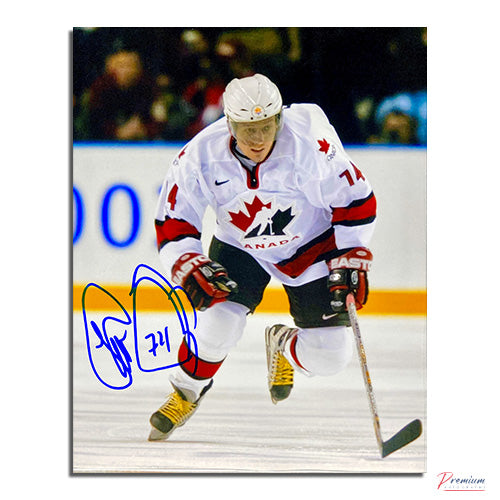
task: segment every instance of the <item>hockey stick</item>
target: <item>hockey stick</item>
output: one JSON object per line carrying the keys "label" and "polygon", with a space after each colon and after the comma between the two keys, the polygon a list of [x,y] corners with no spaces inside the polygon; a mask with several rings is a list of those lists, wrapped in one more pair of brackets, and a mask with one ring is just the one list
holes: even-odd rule
{"label": "hockey stick", "polygon": [[375,398],[368,369],[365,351],[362,341],[358,318],[354,298],[352,294],[348,294],[346,300],[350,320],[353,331],[355,337],[358,355],[363,375],[365,386],[372,415],[376,438],[381,456],[383,458],[405,446],[419,437],[422,431],[422,424],[419,419],[415,419],[386,441],[382,439],[379,417],[376,406]]}

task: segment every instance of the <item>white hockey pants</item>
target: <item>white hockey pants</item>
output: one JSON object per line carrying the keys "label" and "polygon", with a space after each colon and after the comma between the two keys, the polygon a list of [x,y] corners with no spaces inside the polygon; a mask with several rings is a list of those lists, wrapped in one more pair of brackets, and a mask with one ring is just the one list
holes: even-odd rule
{"label": "white hockey pants", "polygon": [[[336,374],[345,368],[351,359],[353,352],[353,344],[347,327],[343,326],[329,327],[299,329],[295,350],[295,355],[300,364],[299,366],[287,348],[284,353],[291,364],[299,371],[309,376],[319,375],[324,376]],[[248,310],[245,306],[232,302],[228,301],[216,304],[207,310],[198,313],[198,325],[194,334],[197,343],[198,357],[202,360],[209,362],[221,362],[236,345],[242,336],[246,323]],[[177,387],[189,389],[198,393],[208,384],[208,380],[197,380],[189,376],[181,367],[176,367],[172,373],[171,380]]]}

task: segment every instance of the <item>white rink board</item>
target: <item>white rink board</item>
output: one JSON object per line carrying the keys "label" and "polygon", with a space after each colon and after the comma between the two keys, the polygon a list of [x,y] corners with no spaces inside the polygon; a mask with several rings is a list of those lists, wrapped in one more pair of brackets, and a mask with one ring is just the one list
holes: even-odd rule
{"label": "white rink board", "polygon": [[[236,349],[229,355],[216,376],[214,385],[191,420],[164,442],[148,442],[149,417],[164,401],[165,396],[171,391],[168,381],[168,370],[150,373],[141,372],[133,365],[134,382],[126,390],[112,390],[100,383],[91,368],[87,354],[82,314],[75,312],[73,335],[73,471],[77,473],[398,473],[422,473],[426,471],[425,318],[361,317],[361,328],[381,422],[383,439],[387,439],[413,419],[420,418],[424,426],[423,436],[383,460],[379,456],[359,363],[355,354],[347,369],[335,376],[308,378],[296,373],[295,386],[289,399],[273,406],[268,393],[263,331],[265,326],[279,322],[291,322],[288,316],[258,314],[249,318],[245,334]],[[140,314],[143,325],[154,330],[159,321],[172,321],[154,314]]]}

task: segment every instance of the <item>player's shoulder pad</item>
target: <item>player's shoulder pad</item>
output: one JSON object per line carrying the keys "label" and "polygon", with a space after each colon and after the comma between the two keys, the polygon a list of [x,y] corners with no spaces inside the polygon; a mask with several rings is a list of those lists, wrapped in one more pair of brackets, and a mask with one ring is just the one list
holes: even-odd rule
{"label": "player's shoulder pad", "polygon": [[283,111],[284,122],[292,131],[298,133],[301,137],[306,132],[312,129],[317,121],[322,121],[328,123],[328,119],[322,110],[318,105],[310,103],[298,103],[284,108]]}
{"label": "player's shoulder pad", "polygon": [[225,139],[229,137],[229,133],[225,118],[222,118],[209,125],[201,131],[186,144],[175,157],[172,162],[173,167],[187,167],[190,165],[195,168],[201,166],[204,158],[212,157],[214,154],[213,150],[214,144],[226,144]]}
{"label": "player's shoulder pad", "polygon": [[284,122],[295,136],[301,145],[301,153],[305,156],[315,158],[315,161],[321,163],[331,163],[333,159],[338,159],[344,155],[344,149],[340,139],[337,133],[324,112],[317,104],[302,103],[300,104],[294,104],[284,111]]}

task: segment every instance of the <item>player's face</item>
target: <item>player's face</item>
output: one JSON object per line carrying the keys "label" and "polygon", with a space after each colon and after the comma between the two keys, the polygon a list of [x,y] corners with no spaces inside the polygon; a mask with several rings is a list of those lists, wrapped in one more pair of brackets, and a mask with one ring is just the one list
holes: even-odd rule
{"label": "player's face", "polygon": [[277,129],[276,117],[272,117],[265,120],[254,122],[237,123],[235,129],[235,137],[239,148],[243,154],[256,163],[262,162],[266,158],[270,151],[275,140]]}

